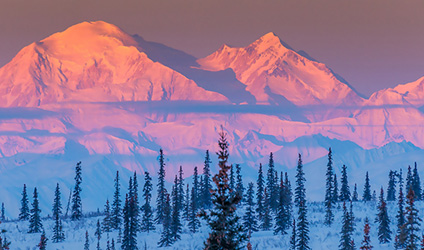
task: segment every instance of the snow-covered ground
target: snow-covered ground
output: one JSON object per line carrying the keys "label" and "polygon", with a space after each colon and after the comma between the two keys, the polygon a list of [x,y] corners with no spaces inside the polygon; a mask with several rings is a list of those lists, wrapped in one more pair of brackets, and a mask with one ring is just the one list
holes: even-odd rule
{"label": "snow-covered ground", "polygon": [[[310,247],[314,250],[329,250],[338,249],[339,241],[339,233],[341,228],[342,204],[336,207],[335,218],[335,223],[330,227],[323,225],[324,215],[324,204],[321,202],[308,203],[308,217],[310,224]],[[90,249],[96,249],[97,240],[94,234],[96,227],[97,220],[103,220],[102,216],[85,218],[82,221],[76,222],[65,220],[64,225],[66,240],[61,243],[53,243],[49,240],[47,249],[51,250],[58,249],[82,249],[85,241],[85,232],[88,231],[90,239]],[[353,238],[358,249],[360,245],[363,237],[362,233],[365,217],[369,218],[371,229],[371,240],[375,250],[394,249],[393,242],[389,244],[379,244],[377,237],[377,226],[374,222],[377,213],[376,209],[377,203],[373,202],[355,202],[353,205],[356,226]],[[0,225],[0,229],[7,229],[6,235],[8,240],[12,241],[11,249],[21,250],[34,249],[38,243],[40,238],[40,234],[27,234],[28,222],[5,222]],[[251,240],[254,249],[262,250],[263,249],[269,250],[288,249],[291,230],[288,234],[283,236],[279,235],[274,235],[272,231],[261,231],[253,233]],[[190,250],[202,249],[204,240],[207,238],[208,230],[206,224],[202,221],[202,227],[199,233],[192,234],[188,231],[186,223],[183,229],[182,239],[170,247],[160,249]],[[155,231],[150,233],[138,233],[138,243],[139,249],[159,249],[157,246],[160,236],[160,226]],[[393,239],[396,229],[396,223],[395,216],[397,207],[395,202],[388,202],[388,210],[391,221],[391,227]],[[117,240],[118,232],[116,231],[109,233],[109,235],[103,232],[100,244],[101,249],[106,249],[106,241]],[[43,221],[47,237],[51,239],[52,235],[53,222],[50,218]],[[419,212],[420,218],[424,213],[424,202],[416,202]],[[116,249],[120,249],[120,244],[116,244]],[[239,209],[240,213],[244,209]]]}

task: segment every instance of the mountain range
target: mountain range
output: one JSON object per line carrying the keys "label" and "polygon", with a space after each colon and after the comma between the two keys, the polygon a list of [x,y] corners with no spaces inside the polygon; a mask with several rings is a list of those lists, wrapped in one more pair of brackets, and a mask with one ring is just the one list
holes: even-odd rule
{"label": "mountain range", "polygon": [[[72,168],[77,161],[82,160],[87,172],[87,197],[98,188],[112,191],[106,184],[107,180],[113,180],[114,172],[119,169],[127,177],[131,171],[157,173],[157,152],[163,147],[167,160],[167,177],[170,181],[181,164],[189,177],[195,164],[200,167],[206,150],[217,151],[217,132],[222,125],[229,135],[231,163],[242,163],[244,173],[254,181],[259,163],[266,164],[269,153],[274,152],[279,171],[292,171],[297,161],[297,153],[301,153],[310,173],[324,169],[328,147],[333,147],[336,164],[349,163],[352,170],[369,170],[376,178],[390,168],[387,164],[391,163],[395,169],[404,162],[424,160],[420,153],[424,147],[423,113],[424,77],[414,82],[379,91],[366,98],[357,93],[347,82],[328,67],[302,51],[296,51],[272,33],[268,33],[245,47],[222,46],[210,55],[200,59],[162,44],[148,41],[137,35],[130,35],[114,25],[101,21],[81,23],[25,47],[7,64],[0,69],[0,181],[6,188],[0,191],[0,195],[9,201],[12,207],[17,205],[19,191],[24,182],[31,186],[44,186],[46,208],[51,201],[47,181],[59,180],[68,191],[72,184]],[[314,177],[315,181],[311,187],[311,199],[320,199],[321,184],[317,185],[319,175]],[[98,200],[88,201],[88,209],[100,207],[108,195],[100,194]],[[376,182],[386,183],[384,178]],[[373,164],[381,167],[372,169]]]}

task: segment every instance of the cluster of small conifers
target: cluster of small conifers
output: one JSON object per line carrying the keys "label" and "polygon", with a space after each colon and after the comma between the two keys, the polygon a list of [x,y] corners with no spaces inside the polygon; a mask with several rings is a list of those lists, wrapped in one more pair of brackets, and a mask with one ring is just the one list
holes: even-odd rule
{"label": "cluster of small conifers", "polygon": [[[159,167],[157,189],[156,210],[151,205],[153,187],[150,174],[145,172],[140,206],[138,188],[137,173],[130,177],[128,191],[123,200],[121,195],[119,171],[114,181],[115,190],[112,203],[106,200],[102,221],[98,220],[95,235],[97,239],[97,249],[100,249],[100,240],[103,233],[118,231],[116,242],[124,250],[138,249],[137,233],[154,231],[159,224],[162,229],[158,247],[170,246],[181,239],[183,224],[186,224],[191,233],[196,233],[200,227],[199,218],[203,218],[209,226],[210,230],[209,236],[204,244],[206,249],[232,249],[251,248],[250,237],[252,233],[261,230],[273,230],[275,234],[285,235],[291,230],[290,248],[294,250],[309,249],[309,223],[307,217],[307,206],[305,186],[306,181],[301,157],[299,153],[295,179],[294,200],[290,181],[287,173],[278,173],[275,168],[273,154],[270,154],[266,176],[260,163],[256,185],[250,182],[245,190],[240,164],[228,165],[229,154],[226,133],[222,130],[219,134],[218,146],[219,171],[212,179],[210,173],[211,158],[206,150],[203,172],[199,177],[197,166],[194,170],[192,185],[186,184],[181,166],[169,193],[165,186],[165,160],[162,148],[159,152]],[[406,182],[407,197],[406,208],[404,202],[402,172],[390,171],[387,193],[387,200],[396,200],[396,184],[399,184],[397,223],[395,242],[396,248],[418,249],[420,239],[418,235],[420,220],[413,201],[422,199],[419,175],[416,166],[413,171],[409,167]],[[355,226],[352,202],[359,201],[356,184],[352,196],[349,188],[346,165],[342,169],[341,187],[338,191],[337,178],[333,170],[332,153],[330,147],[328,155],[325,202],[325,224],[331,226],[334,220],[333,211],[337,202],[343,202],[343,210],[342,227],[340,233],[340,249],[347,250],[356,248],[352,236]],[[52,212],[54,222],[52,242],[61,242],[66,239],[62,226],[62,219],[69,219],[75,221],[83,219],[81,199],[81,161],[76,166],[75,184],[64,215],[62,211],[60,187],[56,186]],[[37,188],[34,189],[32,208],[30,209],[25,185],[23,187],[19,220],[29,220],[28,233],[42,233],[38,248],[46,249],[47,238],[43,228],[38,201]],[[381,190],[377,208],[378,238],[381,244],[393,240],[383,189]],[[359,249],[372,249],[370,238],[370,226],[367,219],[364,226],[364,238]],[[371,195],[371,189],[367,171],[362,201],[377,200],[375,193]],[[115,250],[115,238],[107,242],[106,250]],[[7,250],[10,243],[0,238],[0,246]],[[84,249],[89,250],[89,235],[86,231]],[[240,218],[235,211],[244,205],[244,215]],[[350,202],[350,210],[346,207]],[[296,214],[292,211],[295,206]]]}

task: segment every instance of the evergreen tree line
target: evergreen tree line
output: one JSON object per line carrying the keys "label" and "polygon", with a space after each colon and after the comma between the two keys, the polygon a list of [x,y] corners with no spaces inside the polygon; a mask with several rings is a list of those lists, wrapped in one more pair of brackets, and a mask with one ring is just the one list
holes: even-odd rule
{"label": "evergreen tree line", "polygon": [[[186,183],[181,165],[169,192],[165,185],[165,158],[162,148],[159,152],[159,166],[157,188],[156,208],[152,208],[152,179],[149,172],[145,172],[141,199],[139,199],[139,189],[136,171],[129,180],[128,191],[122,198],[119,172],[116,173],[112,203],[106,200],[102,221],[98,220],[95,234],[97,241],[97,249],[101,249],[100,242],[103,233],[108,233],[115,230],[119,232],[116,243],[121,244],[121,249],[130,250],[138,249],[137,233],[154,231],[158,226],[162,229],[158,247],[170,246],[181,238],[183,227],[187,226],[191,233],[196,233],[200,227],[200,218],[204,218],[212,231],[205,243],[205,249],[242,249],[253,233],[259,230],[273,230],[276,235],[284,235],[291,232],[290,247],[297,250],[309,249],[309,227],[305,186],[306,181],[300,153],[296,170],[294,193],[287,173],[277,172],[272,152],[270,154],[265,175],[262,163],[259,167],[256,184],[251,182],[244,187],[240,164],[228,165],[229,156],[226,135],[222,129],[219,140],[219,171],[212,179],[210,168],[211,163],[209,151],[206,152],[202,174],[198,175],[198,168],[194,166],[192,183]],[[393,240],[398,249],[418,249],[419,242],[420,220],[414,201],[423,199],[418,171],[416,163],[414,169],[408,168],[405,189],[407,194],[404,198],[402,171],[390,171],[386,197],[382,187],[378,200],[376,220],[379,243],[387,243]],[[325,224],[331,226],[334,221],[334,210],[338,202],[343,203],[342,226],[340,233],[339,249],[356,249],[352,236],[356,225],[351,203],[360,201],[367,202],[373,200],[368,172],[365,176],[365,183],[362,198],[359,200],[356,183],[351,195],[348,179],[347,167],[343,164],[339,191],[337,178],[333,166],[332,152],[329,148],[326,176],[325,207]],[[81,197],[82,169],[80,161],[76,166],[75,184],[65,214],[63,214],[60,187],[57,183],[52,209],[52,218],[54,222],[52,242],[62,242],[65,238],[61,220],[68,217],[68,210],[70,206],[70,219],[75,221],[83,218]],[[19,220],[29,221],[28,233],[42,233],[38,247],[43,250],[47,242],[40,213],[37,188],[34,188],[33,199],[30,210],[26,185],[23,186]],[[387,201],[397,201],[398,209],[396,217],[397,227],[393,235],[390,225],[391,219],[387,212]],[[364,226],[364,238],[359,249],[372,249],[369,234],[371,229],[367,219]],[[243,217],[238,217],[236,211],[240,206],[245,206]],[[115,239],[112,239],[111,244],[107,243],[107,249],[115,249]],[[83,249],[89,249],[88,232],[86,232],[86,242]],[[399,190],[396,197],[396,185]]]}

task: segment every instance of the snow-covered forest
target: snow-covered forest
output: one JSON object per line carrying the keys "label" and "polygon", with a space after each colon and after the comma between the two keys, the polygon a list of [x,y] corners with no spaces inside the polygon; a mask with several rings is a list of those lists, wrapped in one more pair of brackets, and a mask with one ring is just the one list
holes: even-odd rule
{"label": "snow-covered forest", "polygon": [[[305,183],[309,180],[303,171],[302,156],[298,154],[298,161],[295,177],[276,170],[272,152],[267,163],[259,166],[256,182],[244,182],[240,164],[231,164],[226,133],[222,130],[219,135],[218,173],[211,174],[210,152],[206,151],[203,169],[195,167],[193,177],[185,179],[182,167],[171,186],[165,181],[166,172],[165,153],[160,149],[158,160],[159,171],[152,176],[146,171],[142,176],[135,173],[128,181],[128,189],[124,190],[119,171],[110,183],[114,188],[113,199],[105,201],[104,208],[97,211],[84,211],[81,197],[83,177],[82,173],[83,163],[77,162],[75,169],[75,184],[69,199],[65,200],[59,184],[52,183],[54,195],[52,209],[47,217],[41,217],[37,187],[29,191],[24,183],[21,195],[21,205],[18,218],[5,218],[6,203],[1,205],[1,236],[0,249],[122,249],[126,250],[145,249],[291,249],[299,250],[308,249],[424,249],[424,240],[421,217],[424,213],[424,199],[417,165],[403,169],[392,169],[387,174],[387,186],[374,190],[367,172],[364,173],[365,183],[363,187],[350,184],[347,167],[343,166],[340,178],[335,175],[331,147],[328,152],[327,170],[322,181],[326,183],[325,198],[322,202],[310,202],[306,196]],[[158,178],[155,187],[151,178]]]}

